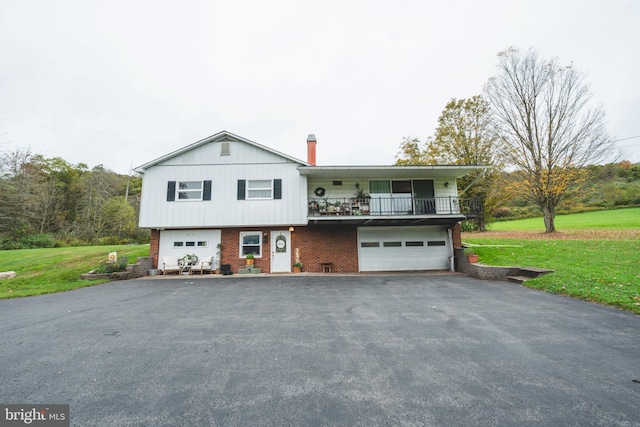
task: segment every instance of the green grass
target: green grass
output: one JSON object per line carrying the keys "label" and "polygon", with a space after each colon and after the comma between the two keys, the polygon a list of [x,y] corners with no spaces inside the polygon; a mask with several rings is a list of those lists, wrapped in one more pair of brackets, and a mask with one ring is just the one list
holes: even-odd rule
{"label": "green grass", "polygon": [[20,297],[51,293],[69,290],[105,282],[107,280],[89,281],[80,279],[80,275],[86,273],[95,268],[101,260],[106,260],[109,252],[116,251],[119,257],[128,256],[130,263],[135,263],[137,257],[149,256],[149,245],[141,245],[74,247],[47,249],[14,250],[0,251],[0,271],[15,271],[19,277],[12,279],[0,280],[0,298]]}
{"label": "green grass", "polygon": [[[555,219],[556,229],[560,230],[565,229],[588,229],[592,228],[611,229],[640,229],[640,208],[629,208],[624,209],[601,211],[562,215],[557,215]],[[491,224],[488,228],[493,231],[534,230],[544,231],[544,222],[542,217],[508,221],[500,221]]]}
{"label": "green grass", "polygon": [[528,240],[483,238],[480,233],[469,237],[465,236],[464,242],[483,245],[519,245],[523,247],[474,247],[480,258],[480,262],[488,265],[505,266],[532,266],[553,269],[555,273],[527,281],[525,286],[616,307],[640,314],[640,240]]}

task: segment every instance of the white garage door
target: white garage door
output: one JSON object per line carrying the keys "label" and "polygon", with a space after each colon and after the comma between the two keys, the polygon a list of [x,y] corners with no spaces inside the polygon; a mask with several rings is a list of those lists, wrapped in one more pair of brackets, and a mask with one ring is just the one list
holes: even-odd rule
{"label": "white garage door", "polygon": [[401,271],[424,270],[443,270],[449,268],[450,244],[447,231],[439,227],[425,226],[421,227],[358,227],[359,271]]}

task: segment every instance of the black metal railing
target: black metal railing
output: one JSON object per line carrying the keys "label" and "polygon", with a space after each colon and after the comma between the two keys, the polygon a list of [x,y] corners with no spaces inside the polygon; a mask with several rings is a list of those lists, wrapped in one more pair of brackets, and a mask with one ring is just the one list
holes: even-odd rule
{"label": "black metal railing", "polygon": [[379,197],[375,196],[360,199],[350,198],[309,198],[309,216],[324,216],[328,215],[339,216],[395,216],[418,215],[444,215],[459,214],[477,216],[482,212],[482,204],[479,198],[463,198],[451,196],[447,197],[437,197],[421,198],[408,196]]}

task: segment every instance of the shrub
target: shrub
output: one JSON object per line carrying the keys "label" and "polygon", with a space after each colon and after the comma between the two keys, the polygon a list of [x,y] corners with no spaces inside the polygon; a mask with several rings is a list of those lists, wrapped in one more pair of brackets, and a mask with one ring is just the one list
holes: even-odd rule
{"label": "shrub", "polygon": [[477,229],[477,226],[471,222],[467,221],[463,221],[461,224],[461,231],[464,232],[471,232]]}
{"label": "shrub", "polygon": [[501,207],[496,209],[493,213],[493,217],[498,218],[504,218],[512,216],[513,214],[512,210],[508,207]]}
{"label": "shrub", "polygon": [[105,261],[101,261],[97,268],[93,271],[96,273],[112,273],[125,271],[127,267],[128,263],[128,257],[124,256],[114,262],[106,260]]}

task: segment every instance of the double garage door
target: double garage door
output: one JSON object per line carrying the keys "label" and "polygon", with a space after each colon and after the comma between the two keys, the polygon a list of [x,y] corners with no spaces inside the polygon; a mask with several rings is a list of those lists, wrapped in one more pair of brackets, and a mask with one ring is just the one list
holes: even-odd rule
{"label": "double garage door", "polygon": [[360,271],[401,271],[424,270],[443,270],[449,268],[450,244],[447,230],[440,227],[424,226],[420,227],[358,227],[358,251]]}

